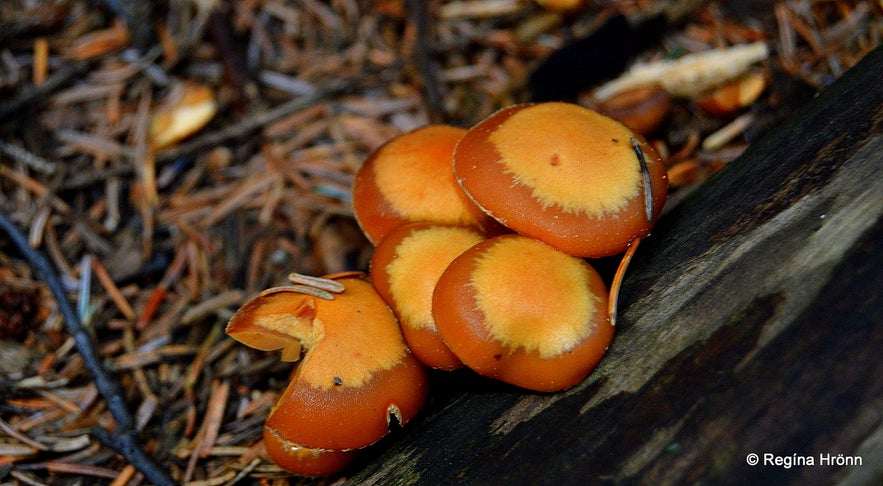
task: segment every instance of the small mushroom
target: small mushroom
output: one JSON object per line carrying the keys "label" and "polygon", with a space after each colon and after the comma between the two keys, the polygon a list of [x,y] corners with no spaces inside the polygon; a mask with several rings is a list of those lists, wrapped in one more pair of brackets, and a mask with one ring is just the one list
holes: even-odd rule
{"label": "small mushroom", "polygon": [[375,287],[393,309],[399,319],[406,342],[418,360],[433,368],[449,370],[463,367],[462,363],[451,351],[438,334],[432,314],[432,294],[438,279],[449,263],[463,252],[484,239],[482,233],[468,227],[422,223],[412,223],[397,228],[385,236],[376,247],[371,260],[371,271]]}
{"label": "small mushroom", "polygon": [[648,136],[656,130],[669,113],[671,98],[667,91],[657,85],[647,85],[619,92],[609,98],[597,104],[598,111],[620,122],[641,135]]}
{"label": "small mushroom", "polygon": [[572,255],[584,257],[603,257],[623,252],[633,240],[646,236],[661,211],[667,196],[666,170],[654,148],[623,124],[589,109],[569,103],[552,102],[518,105],[500,110],[471,128],[458,143],[454,152],[454,173],[462,188],[478,205],[499,222],[517,232],[543,241]]}
{"label": "small mushroom", "polygon": [[587,2],[587,0],[535,0],[537,4],[544,8],[554,12],[567,13],[575,12],[583,8]]}
{"label": "small mushroom", "polygon": [[352,191],[354,215],[369,241],[376,245],[385,234],[401,224],[422,221],[472,226],[483,229],[490,223],[490,219],[465,195],[454,179],[451,166],[451,158],[455,146],[466,130],[448,125],[429,125],[401,135],[394,138],[373,152],[365,161],[356,174]]}
{"label": "small mushroom", "polygon": [[519,235],[510,234],[487,239],[468,249],[451,263],[440,277],[433,295],[432,311],[440,334],[452,351],[471,369],[482,375],[531,390],[549,392],[568,388],[582,381],[602,358],[613,337],[614,329],[608,318],[606,288],[598,273],[585,261],[562,252],[540,241]]}
{"label": "small mushroom", "polygon": [[217,104],[214,94],[210,88],[199,84],[193,83],[177,87],[169,98],[155,112],[151,121],[149,133],[151,142],[155,151],[170,146],[192,135],[200,130],[213,118],[217,111]]}
{"label": "small mushroom", "polygon": [[728,116],[754,103],[766,88],[766,76],[760,72],[752,72],[740,78],[718,87],[696,100],[696,104],[705,112],[712,116],[721,117]]}
{"label": "small mushroom", "polygon": [[350,272],[327,276],[310,283],[268,289],[247,303],[232,317],[227,327],[227,334],[245,344],[263,350],[281,349],[288,359],[296,358],[301,346],[305,351],[303,359],[294,371],[289,384],[274,406],[265,424],[265,436],[270,438],[267,449],[273,459],[284,467],[299,464],[292,457],[299,449],[316,449],[322,451],[348,451],[368,446],[387,434],[391,418],[403,425],[416,414],[427,396],[427,372],[408,350],[394,315],[369,281],[360,273]]}

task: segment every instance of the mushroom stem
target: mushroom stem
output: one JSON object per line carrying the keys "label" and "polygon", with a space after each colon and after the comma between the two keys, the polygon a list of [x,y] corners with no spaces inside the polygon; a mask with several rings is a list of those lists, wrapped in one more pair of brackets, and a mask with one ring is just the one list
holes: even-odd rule
{"label": "mushroom stem", "polygon": [[653,218],[653,202],[654,204],[650,174],[644,155],[636,139],[633,136],[630,140],[639,162],[642,178],[644,194],[644,204],[645,214],[648,222],[652,222]]}
{"label": "mushroom stem", "polygon": [[608,302],[608,313],[611,325],[615,327],[617,315],[617,306],[620,288],[626,270],[641,240],[641,237],[635,237],[630,243],[617,269],[611,284],[610,295]]}

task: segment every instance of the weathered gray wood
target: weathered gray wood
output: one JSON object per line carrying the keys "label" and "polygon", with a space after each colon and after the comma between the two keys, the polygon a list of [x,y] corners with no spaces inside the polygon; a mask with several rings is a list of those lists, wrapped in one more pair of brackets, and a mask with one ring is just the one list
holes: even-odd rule
{"label": "weathered gray wood", "polygon": [[[443,377],[424,415],[380,445],[380,455],[365,460],[349,481],[354,484],[451,484],[718,483],[883,484],[883,303],[883,244],[883,50],[878,49],[806,107],[754,145],[742,157],[660,221],[653,236],[642,244],[624,285],[618,333],[606,359],[587,381],[569,391],[548,395],[525,393],[458,372]],[[762,465],[767,452],[786,460],[813,458],[814,466]],[[824,454],[861,457],[861,467],[821,464]],[[761,466],[747,465],[749,453],[760,455]]]}

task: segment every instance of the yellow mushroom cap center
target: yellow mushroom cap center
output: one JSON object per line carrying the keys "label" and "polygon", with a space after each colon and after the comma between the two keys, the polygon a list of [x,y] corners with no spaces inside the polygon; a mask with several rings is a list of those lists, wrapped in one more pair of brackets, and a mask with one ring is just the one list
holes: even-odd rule
{"label": "yellow mushroom cap center", "polygon": [[251,346],[266,350],[293,347],[289,354],[299,353],[301,346],[308,351],[297,368],[297,378],[315,388],[323,390],[340,387],[360,387],[369,382],[374,373],[392,369],[401,363],[408,353],[395,316],[370,283],[357,278],[341,279],[346,286],[345,291],[328,300],[281,288],[267,290],[245,306],[231,321],[234,325],[231,336]]}
{"label": "yellow mushroom cap center", "polygon": [[[316,299],[317,313],[313,325],[323,332],[300,366],[300,378],[316,388],[327,389],[339,384],[344,386],[361,387],[371,379],[373,373],[394,368],[403,360],[406,354],[406,347],[395,317],[371,284],[357,279],[345,279],[346,291],[335,296],[333,301]],[[338,380],[328,380],[329,373]]]}
{"label": "yellow mushroom cap center", "polygon": [[424,220],[455,223],[472,223],[476,216],[470,212],[468,200],[455,180],[452,169],[452,155],[456,143],[465,131],[461,128],[439,125],[428,127],[408,135],[397,138],[381,149],[378,159],[383,158],[383,162],[375,164],[376,183],[391,206],[400,215],[415,215]]}
{"label": "yellow mushroom cap center", "polygon": [[489,135],[489,139],[500,155],[505,170],[516,182],[530,188],[532,195],[545,209],[555,205],[566,213],[587,213],[597,216],[618,211],[630,200],[640,195],[641,179],[640,167],[630,141],[633,132],[616,121],[580,106],[563,103],[543,103],[524,108],[513,114]]}
{"label": "yellow mushroom cap center", "polygon": [[446,227],[438,226],[412,232],[398,246],[396,257],[386,266],[391,292],[396,301],[395,306],[402,323],[416,329],[434,329],[434,320],[432,316],[432,295],[437,281],[451,261],[468,248],[480,242],[483,238],[479,233],[462,227]]}
{"label": "yellow mushroom cap center", "polygon": [[586,291],[591,269],[581,260],[559,251],[537,240],[520,237],[501,239],[498,243],[487,248],[478,259],[471,280],[476,302],[490,334],[512,352],[519,348],[529,353],[537,353],[543,358],[548,359],[574,348],[593,331],[592,316],[598,306],[598,298]]}

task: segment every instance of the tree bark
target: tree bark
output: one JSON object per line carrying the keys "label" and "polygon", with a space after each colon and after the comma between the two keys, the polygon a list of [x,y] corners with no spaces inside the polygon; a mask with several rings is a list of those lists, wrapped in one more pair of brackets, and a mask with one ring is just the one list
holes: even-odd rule
{"label": "tree bark", "polygon": [[[379,455],[365,460],[350,481],[354,484],[593,484],[598,483],[883,484],[883,320],[880,292],[883,287],[883,137],[880,132],[883,121],[883,49],[878,48],[810,103],[749,148],[746,153],[659,221],[653,235],[642,243],[624,283],[617,334],[605,360],[587,380],[571,390],[553,394],[529,393],[493,383],[464,372],[437,375],[436,392],[423,415],[379,445]],[[748,464],[750,454],[758,454],[759,465]],[[862,465],[839,465],[845,460]]]}

